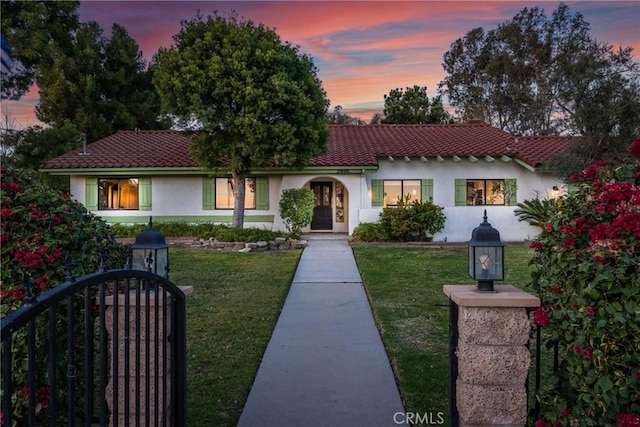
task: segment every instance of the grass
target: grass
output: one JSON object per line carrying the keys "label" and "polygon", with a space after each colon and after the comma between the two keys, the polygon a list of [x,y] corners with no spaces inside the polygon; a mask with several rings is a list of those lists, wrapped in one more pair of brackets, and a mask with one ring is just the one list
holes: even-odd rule
{"label": "grass", "polygon": [[[448,417],[448,300],[442,290],[444,284],[474,284],[467,274],[467,247],[439,247],[396,248],[384,247],[355,247],[354,252],[377,321],[389,356],[397,376],[407,411],[421,414],[442,412]],[[505,255],[506,261],[505,282],[525,289],[530,279],[530,269],[528,265],[531,255],[527,246],[507,246]]]}
{"label": "grass", "polygon": [[[178,285],[193,285],[196,292],[187,298],[187,336],[188,426],[232,426],[236,425],[289,288],[301,251],[294,250],[247,254],[201,249],[171,248],[171,280]],[[399,381],[407,411],[418,413],[448,413],[448,301],[441,288],[444,284],[474,283],[467,276],[467,247],[355,247],[354,252],[388,353]],[[508,246],[506,250],[506,282],[524,288],[529,281],[528,262],[531,256],[527,246]]]}
{"label": "grass", "polygon": [[245,254],[201,249],[171,248],[171,280],[178,285],[190,285],[194,287],[195,293],[187,298],[187,417],[189,426],[232,426],[236,425],[289,288],[301,251],[293,250]]}

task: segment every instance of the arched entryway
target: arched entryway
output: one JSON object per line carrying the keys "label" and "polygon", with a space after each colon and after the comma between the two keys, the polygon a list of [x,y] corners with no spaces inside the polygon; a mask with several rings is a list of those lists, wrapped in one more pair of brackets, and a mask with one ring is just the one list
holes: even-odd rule
{"label": "arched entryway", "polygon": [[314,211],[314,215],[310,227],[310,232],[336,232],[343,233],[348,232],[348,192],[346,186],[340,181],[333,178],[325,177],[313,179],[307,183],[306,187],[313,191],[315,204]]}

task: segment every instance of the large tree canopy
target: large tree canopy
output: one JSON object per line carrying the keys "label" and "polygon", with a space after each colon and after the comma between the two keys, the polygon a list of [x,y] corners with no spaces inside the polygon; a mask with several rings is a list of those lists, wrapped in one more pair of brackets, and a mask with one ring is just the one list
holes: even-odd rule
{"label": "large tree canopy", "polygon": [[435,97],[430,103],[427,93],[427,87],[415,85],[412,87],[407,87],[405,90],[397,88],[390,91],[389,95],[384,95],[384,110],[380,122],[394,124],[414,124],[437,123],[449,123],[451,118],[442,105],[441,97]]}
{"label": "large tree canopy", "polygon": [[1,91],[2,99],[18,99],[28,90],[35,80],[38,69],[45,69],[52,64],[58,50],[67,50],[73,45],[73,34],[79,26],[77,10],[80,1],[29,1],[3,0],[0,4],[1,30],[2,36],[6,39],[11,50],[11,57],[17,61],[9,73],[2,73],[2,80]]}
{"label": "large tree canopy", "polygon": [[36,114],[39,120],[53,127],[62,127],[66,123],[72,123],[77,129],[86,134],[89,142],[105,137],[118,130],[149,129],[165,128],[169,125],[160,119],[160,100],[151,80],[151,71],[147,70],[137,43],[131,38],[125,28],[114,23],[111,38],[106,38],[101,27],[95,22],[81,23],[75,34],[73,43],[68,51],[60,50],[51,65],[45,70],[40,70],[36,81],[40,90],[40,102],[36,109]]}
{"label": "large tree canopy", "polygon": [[283,43],[274,30],[231,16],[209,16],[206,21],[198,15],[188,21],[183,21],[180,32],[174,36],[174,46],[160,51],[156,57],[154,81],[162,99],[164,110],[174,118],[198,131],[193,147],[195,157],[202,167],[214,170],[224,166],[231,170],[234,186],[234,205],[233,226],[243,226],[245,179],[250,170],[272,166],[301,167],[312,157],[325,152],[328,133],[326,125],[328,101],[311,58],[289,43]]}
{"label": "large tree canopy", "polygon": [[566,5],[561,3],[550,18],[540,8],[524,8],[510,21],[501,24],[495,29],[486,32],[481,28],[475,28],[453,43],[443,58],[443,68],[448,74],[440,84],[440,91],[464,119],[478,118],[507,131],[524,135],[563,134],[584,135],[582,144],[591,144],[588,150],[577,150],[590,158],[579,159],[580,164],[590,164],[596,158],[628,151],[624,148],[640,130],[639,66],[633,59],[631,47],[615,49],[609,44],[596,41],[589,34],[589,25],[580,13],[571,13]]}

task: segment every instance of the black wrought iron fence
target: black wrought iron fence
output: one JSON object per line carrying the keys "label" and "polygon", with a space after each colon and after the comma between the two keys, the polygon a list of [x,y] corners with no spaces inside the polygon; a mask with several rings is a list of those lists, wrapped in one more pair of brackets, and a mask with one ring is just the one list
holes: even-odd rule
{"label": "black wrought iron fence", "polygon": [[177,286],[165,278],[146,271],[119,269],[94,273],[77,278],[68,275],[65,283],[37,296],[30,295],[28,281],[24,305],[2,319],[1,331],[2,391],[2,426],[40,426],[44,425],[127,426],[131,425],[160,426],[186,426],[186,348],[185,295]]}
{"label": "black wrought iron fence", "polygon": [[532,367],[534,380],[533,385],[528,384],[529,396],[529,419],[532,426],[540,417],[540,402],[538,398],[540,391],[542,379],[543,375],[556,375],[559,369],[559,347],[557,341],[553,341],[545,340],[542,334],[542,327],[538,325],[532,328],[532,335],[530,341],[534,346],[534,354],[533,358],[534,362]]}

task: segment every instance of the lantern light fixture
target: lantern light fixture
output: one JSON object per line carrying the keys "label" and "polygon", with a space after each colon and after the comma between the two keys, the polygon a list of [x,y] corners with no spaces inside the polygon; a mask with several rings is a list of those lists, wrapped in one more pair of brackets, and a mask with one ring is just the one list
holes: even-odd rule
{"label": "lantern light fixture", "polygon": [[150,217],[148,226],[143,232],[138,234],[135,239],[135,243],[131,247],[132,268],[138,270],[152,272],[168,279],[169,274],[169,264],[168,245],[166,242],[164,234],[159,231],[153,226],[152,217]]}
{"label": "lantern light fixture", "polygon": [[472,231],[472,236],[468,243],[468,265],[470,277],[478,282],[478,290],[484,292],[490,292],[494,291],[494,281],[500,281],[504,280],[504,248],[506,245],[501,241],[499,232],[488,223],[487,212],[485,209],[482,223]]}

